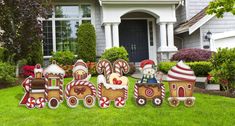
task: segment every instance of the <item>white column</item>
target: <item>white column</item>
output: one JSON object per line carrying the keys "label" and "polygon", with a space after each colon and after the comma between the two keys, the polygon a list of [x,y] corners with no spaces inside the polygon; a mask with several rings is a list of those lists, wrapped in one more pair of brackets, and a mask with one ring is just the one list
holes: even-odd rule
{"label": "white column", "polygon": [[119,24],[120,23],[114,23],[112,26],[113,42],[113,46],[118,47],[119,47],[119,26],[118,28]]}
{"label": "white column", "polygon": [[158,47],[158,51],[161,51],[159,52],[166,50],[167,46],[167,40],[166,27],[166,23],[160,23],[160,44],[161,42],[159,49]]}
{"label": "white column", "polygon": [[112,40],[111,29],[111,25],[109,24],[105,24],[105,37],[106,45],[106,49],[108,49],[112,47]]}
{"label": "white column", "polygon": [[174,44],[174,30],[173,23],[168,23],[167,25],[167,29],[168,35],[167,33],[168,37],[167,35],[168,39],[168,46],[171,52],[172,51],[177,51],[177,49]]}

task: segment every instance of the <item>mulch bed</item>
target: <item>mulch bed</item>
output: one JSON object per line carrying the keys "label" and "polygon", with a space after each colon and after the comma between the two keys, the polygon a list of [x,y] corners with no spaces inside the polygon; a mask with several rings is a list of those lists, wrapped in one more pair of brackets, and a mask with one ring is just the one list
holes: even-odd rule
{"label": "mulch bed", "polygon": [[0,83],[0,89],[2,89],[15,86],[18,85],[20,85],[22,83],[25,78],[17,78],[17,79],[15,83],[16,84],[9,84],[1,82]]}
{"label": "mulch bed", "polygon": [[195,87],[194,90],[194,92],[205,94],[216,95],[228,97],[235,98],[235,91],[234,90],[226,91],[214,91],[206,90],[201,88]]}

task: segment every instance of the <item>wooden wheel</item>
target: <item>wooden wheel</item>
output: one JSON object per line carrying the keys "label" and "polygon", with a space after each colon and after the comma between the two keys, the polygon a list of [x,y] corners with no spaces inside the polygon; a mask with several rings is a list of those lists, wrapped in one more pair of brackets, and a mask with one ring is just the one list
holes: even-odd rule
{"label": "wooden wheel", "polygon": [[177,107],[179,104],[180,103],[178,99],[177,98],[173,98],[169,100],[170,106],[175,107]]}
{"label": "wooden wheel", "polygon": [[90,108],[94,106],[95,104],[95,97],[91,95],[87,95],[84,99],[84,101],[83,102],[85,107]]}
{"label": "wooden wheel", "polygon": [[136,103],[141,106],[144,106],[147,102],[146,98],[142,96],[140,96],[136,99]]}
{"label": "wooden wheel", "polygon": [[154,97],[152,100],[152,101],[155,106],[161,106],[161,105],[163,101],[161,97]]}
{"label": "wooden wheel", "polygon": [[77,107],[78,103],[79,103],[78,99],[74,96],[70,96],[67,100],[67,105],[71,108],[73,108]]}
{"label": "wooden wheel", "polygon": [[184,101],[184,105],[187,107],[192,107],[194,104],[195,103],[193,99],[189,98],[188,98]]}

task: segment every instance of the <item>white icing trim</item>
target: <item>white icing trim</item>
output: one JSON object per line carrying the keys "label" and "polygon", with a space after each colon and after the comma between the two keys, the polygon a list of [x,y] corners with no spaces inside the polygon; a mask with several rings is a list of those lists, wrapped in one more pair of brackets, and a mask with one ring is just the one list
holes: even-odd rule
{"label": "white icing trim", "polygon": [[59,86],[48,86],[48,89],[51,90],[56,89],[60,89]]}
{"label": "white icing trim", "polygon": [[73,68],[73,73],[77,71],[78,70],[82,70],[86,72],[87,73],[88,73],[88,69],[85,67],[81,65],[80,65],[78,66],[77,66]]}
{"label": "white icing trim", "polygon": [[152,64],[148,64],[144,66],[143,69],[152,68],[154,67],[152,67],[153,65]]}
{"label": "white icing trim", "polygon": [[178,99],[180,101],[184,101],[189,98],[193,100],[197,100],[196,99],[195,97],[169,97],[168,100],[169,101],[173,99]]}
{"label": "white icing trim", "polygon": [[40,68],[40,69],[35,68],[34,71],[34,73],[38,73],[38,72],[42,73],[43,71],[44,70]]}
{"label": "white icing trim", "polygon": [[103,83],[104,87],[107,89],[111,88],[112,89],[114,90],[119,89],[128,89],[128,86],[126,85],[116,85],[107,83],[105,77],[103,75],[99,75],[97,78],[97,80],[98,84]]}
{"label": "white icing trim", "polygon": [[56,64],[53,64],[49,65],[43,72],[44,77],[46,74],[51,74],[49,73],[56,74],[60,74],[65,75],[65,71],[60,67]]}
{"label": "white icing trim", "polygon": [[35,89],[30,92],[34,93],[44,93],[46,91],[43,89]]}
{"label": "white icing trim", "polygon": [[177,63],[177,65],[185,69],[191,69],[188,65],[184,64],[184,63],[181,59],[181,61]]}

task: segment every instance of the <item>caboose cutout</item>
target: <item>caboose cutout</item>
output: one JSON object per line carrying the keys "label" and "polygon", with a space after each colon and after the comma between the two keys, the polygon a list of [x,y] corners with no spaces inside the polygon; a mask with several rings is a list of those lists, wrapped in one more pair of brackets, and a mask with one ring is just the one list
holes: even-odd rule
{"label": "caboose cutout", "polygon": [[195,101],[195,97],[193,97],[193,91],[195,83],[196,77],[194,74],[194,71],[191,70],[190,67],[185,64],[181,61],[179,62],[178,62],[176,66],[172,67],[172,68],[169,72],[168,70],[168,75],[167,79],[169,83],[170,95],[170,96],[168,99],[169,102],[171,106],[176,107],[179,105],[180,101],[184,101],[184,105],[188,107],[189,107],[193,106]]}
{"label": "caboose cutout", "polygon": [[156,70],[154,61],[150,60],[142,60],[140,66],[140,71],[141,71],[143,75],[141,79],[142,80],[138,80],[134,88],[134,96],[136,100],[137,105],[142,106],[144,106],[147,102],[148,100],[152,100],[152,103],[156,106],[160,106],[162,103],[164,99],[165,95],[165,90],[164,86],[161,82],[161,78],[157,79],[157,70]]}
{"label": "caboose cutout", "polygon": [[102,108],[107,108],[110,106],[110,102],[113,101],[114,101],[114,103],[115,107],[119,108],[124,107],[127,99],[128,91],[128,78],[122,75],[124,74],[122,73],[127,74],[129,71],[129,64],[125,61],[121,59],[117,60],[113,63],[113,66],[110,62],[110,61],[103,59],[105,60],[100,60],[97,65],[97,72],[100,74],[97,79],[98,85],[98,94],[99,106]]}

